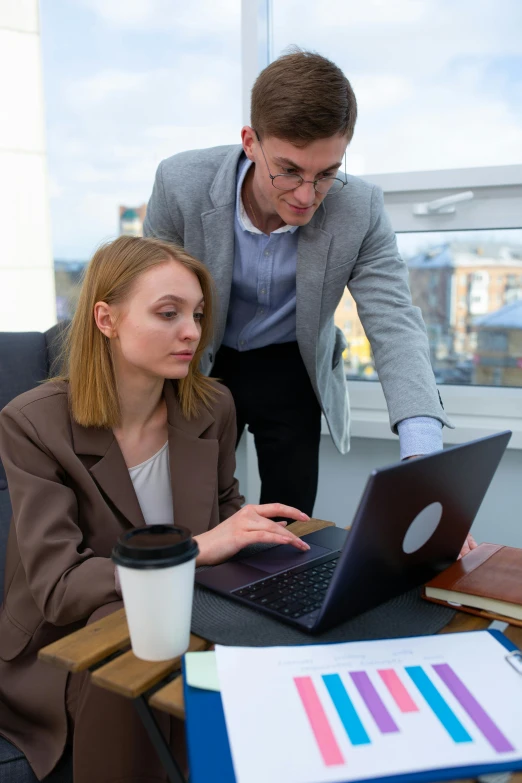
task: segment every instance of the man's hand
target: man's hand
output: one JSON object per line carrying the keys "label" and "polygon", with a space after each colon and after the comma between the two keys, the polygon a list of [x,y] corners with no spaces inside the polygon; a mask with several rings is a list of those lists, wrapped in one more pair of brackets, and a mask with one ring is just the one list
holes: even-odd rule
{"label": "man's hand", "polygon": [[467,537],[465,542],[458,557],[459,560],[465,555],[478,546],[475,540],[470,533]]}
{"label": "man's hand", "polygon": [[311,547],[285,528],[286,521],[273,522],[269,517],[287,517],[294,520],[308,521],[309,517],[298,509],[278,503],[258,505],[246,505],[238,512],[209,531],[194,537],[198,544],[200,552],[196,561],[197,566],[218,564],[228,559],[247,546],[255,543],[278,544],[290,544],[300,551],[306,551]]}

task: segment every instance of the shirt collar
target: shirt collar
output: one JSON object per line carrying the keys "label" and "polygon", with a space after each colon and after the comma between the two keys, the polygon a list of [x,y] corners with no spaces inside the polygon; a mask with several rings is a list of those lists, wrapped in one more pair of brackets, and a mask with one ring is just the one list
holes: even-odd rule
{"label": "shirt collar", "polygon": [[[255,234],[263,234],[258,228],[254,226],[245,209],[242,198],[242,186],[247,173],[253,162],[245,156],[245,160],[239,165],[237,179],[236,212],[240,227],[245,231]],[[294,233],[300,226],[291,226],[286,224],[272,233],[275,234],[280,234],[289,232]]]}

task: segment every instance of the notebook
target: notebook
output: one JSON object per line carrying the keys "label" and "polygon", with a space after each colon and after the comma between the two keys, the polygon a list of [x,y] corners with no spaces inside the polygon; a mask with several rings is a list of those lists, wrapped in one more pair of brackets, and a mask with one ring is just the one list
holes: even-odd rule
{"label": "notebook", "polygon": [[[506,637],[494,630],[377,641],[279,648],[217,648],[220,693],[211,675],[209,687],[193,687],[184,676],[186,723],[191,783],[206,783],[213,779],[225,783],[281,783],[310,783],[370,781],[374,783],[426,783],[522,769],[522,655]],[[235,711],[231,708],[230,697],[236,698]],[[199,680],[208,682],[208,669]],[[482,676],[486,665],[490,677]],[[249,675],[248,662],[254,667]]]}
{"label": "notebook", "polygon": [[426,584],[424,597],[428,600],[445,605],[458,605],[461,610],[484,617],[503,620],[522,627],[522,549],[488,543],[482,543]]}

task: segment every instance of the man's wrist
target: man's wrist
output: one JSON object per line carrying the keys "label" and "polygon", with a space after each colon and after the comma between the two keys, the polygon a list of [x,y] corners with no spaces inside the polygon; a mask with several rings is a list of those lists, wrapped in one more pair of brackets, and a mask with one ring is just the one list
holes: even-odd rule
{"label": "man's wrist", "polygon": [[442,424],[439,420],[432,417],[413,417],[399,422],[397,426],[400,442],[400,456],[401,460],[442,450],[443,446],[442,435]]}

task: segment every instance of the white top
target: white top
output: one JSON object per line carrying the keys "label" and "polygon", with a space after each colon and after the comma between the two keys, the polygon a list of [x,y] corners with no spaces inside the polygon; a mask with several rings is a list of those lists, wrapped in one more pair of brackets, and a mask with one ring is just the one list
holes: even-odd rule
{"label": "white top", "polygon": [[146,524],[173,524],[174,520],[168,445],[167,441],[160,450],[146,461],[129,469],[129,474],[135,490]]}

